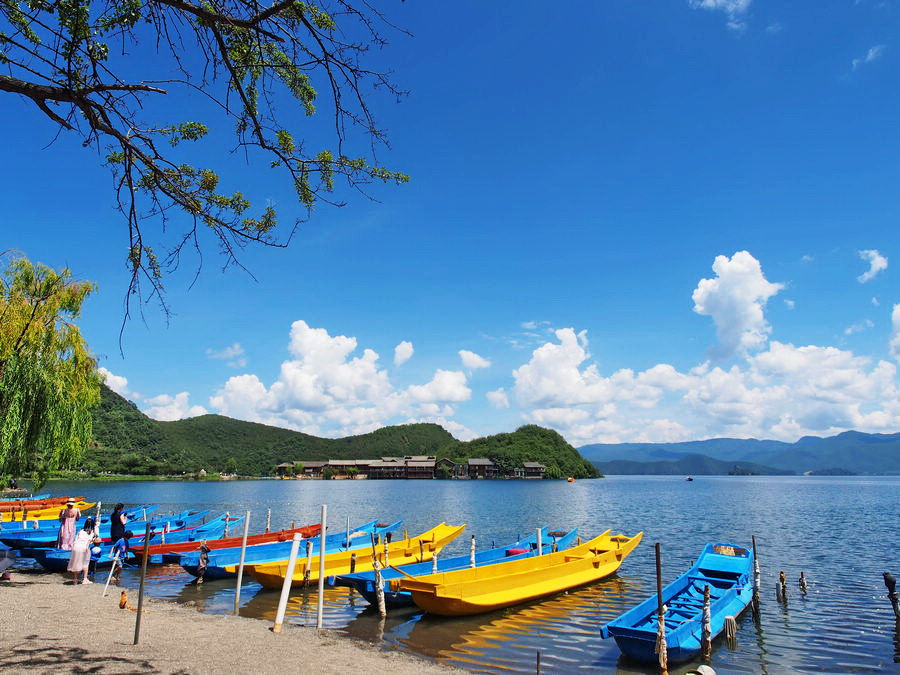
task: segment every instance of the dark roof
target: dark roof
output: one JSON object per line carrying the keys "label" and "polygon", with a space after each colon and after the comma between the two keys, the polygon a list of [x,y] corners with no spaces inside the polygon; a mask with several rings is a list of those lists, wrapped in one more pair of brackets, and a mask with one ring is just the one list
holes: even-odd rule
{"label": "dark roof", "polygon": [[490,459],[484,458],[470,458],[467,463],[471,466],[493,466],[494,464]]}
{"label": "dark roof", "polygon": [[523,464],[524,468],[537,468],[546,469],[545,465],[535,462],[524,462]]}
{"label": "dark roof", "polygon": [[434,468],[436,462],[432,460],[430,461],[408,461],[407,464],[408,467],[419,468]]}
{"label": "dark roof", "polygon": [[315,468],[321,468],[325,466],[328,462],[320,461],[305,461],[300,463],[304,465],[304,469]]}

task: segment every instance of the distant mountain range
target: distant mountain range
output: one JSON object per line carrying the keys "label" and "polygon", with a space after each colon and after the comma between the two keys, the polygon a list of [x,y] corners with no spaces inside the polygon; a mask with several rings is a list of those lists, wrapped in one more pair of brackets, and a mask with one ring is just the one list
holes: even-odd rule
{"label": "distant mountain range", "polygon": [[825,474],[855,473],[862,474],[900,474],[900,434],[871,434],[849,431],[830,437],[804,437],[793,443],[770,440],[720,438],[678,443],[646,443],[592,444],[578,448],[582,455],[597,466],[603,473],[692,474],[727,474],[737,466],[755,473],[767,474],[815,472]]}

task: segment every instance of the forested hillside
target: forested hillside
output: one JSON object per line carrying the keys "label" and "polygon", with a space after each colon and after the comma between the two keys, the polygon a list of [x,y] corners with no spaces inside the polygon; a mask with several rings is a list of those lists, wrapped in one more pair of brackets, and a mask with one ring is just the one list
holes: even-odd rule
{"label": "forested hillside", "polygon": [[524,461],[540,462],[546,466],[547,478],[559,478],[571,476],[578,478],[599,477],[599,472],[591,463],[581,457],[577,450],[572,446],[557,432],[534,425],[526,425],[521,427],[512,433],[503,433],[466,442],[457,441],[438,450],[438,457],[448,457],[457,461],[478,457],[486,457],[505,470],[521,467]]}

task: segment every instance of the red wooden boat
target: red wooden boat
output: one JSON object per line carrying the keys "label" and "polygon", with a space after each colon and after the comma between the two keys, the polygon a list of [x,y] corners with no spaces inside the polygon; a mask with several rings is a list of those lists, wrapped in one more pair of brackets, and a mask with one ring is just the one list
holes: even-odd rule
{"label": "red wooden boat", "polygon": [[[290,541],[294,534],[300,534],[305,538],[316,537],[320,532],[321,528],[320,523],[296,528],[257,534],[248,536],[247,541],[248,546],[275,542]],[[201,542],[197,541],[190,542],[165,544],[153,544],[148,547],[148,553],[151,557],[150,562],[154,562],[153,556],[172,554],[179,554],[197,551]],[[225,548],[240,547],[242,543],[242,536],[206,540],[206,545],[210,550]],[[143,546],[130,548],[139,558],[143,557]]]}

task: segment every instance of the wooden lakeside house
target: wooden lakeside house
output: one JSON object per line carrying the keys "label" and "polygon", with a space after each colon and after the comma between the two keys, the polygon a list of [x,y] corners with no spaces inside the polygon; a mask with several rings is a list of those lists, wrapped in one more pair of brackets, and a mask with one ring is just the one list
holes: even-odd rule
{"label": "wooden lakeside house", "polygon": [[497,478],[498,474],[498,468],[490,459],[484,458],[470,458],[467,464],[469,478],[474,479],[490,479]]}
{"label": "wooden lakeside house", "polygon": [[524,479],[543,479],[545,475],[546,469],[545,465],[535,462],[524,462],[523,465]]}
{"label": "wooden lakeside house", "polygon": [[433,458],[429,460],[406,460],[407,475],[406,477],[410,479],[435,479],[435,460]]}
{"label": "wooden lakeside house", "polygon": [[446,457],[435,460],[435,478],[445,477],[453,479],[462,478],[466,476],[466,465],[462,463],[458,463],[449,458]]}

